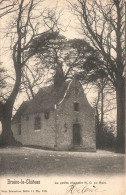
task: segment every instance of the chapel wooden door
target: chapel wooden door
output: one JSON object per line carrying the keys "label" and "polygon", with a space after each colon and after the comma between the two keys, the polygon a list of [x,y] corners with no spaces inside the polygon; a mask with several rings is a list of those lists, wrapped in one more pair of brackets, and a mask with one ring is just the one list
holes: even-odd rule
{"label": "chapel wooden door", "polygon": [[78,145],[78,147],[81,143],[81,139],[80,126],[79,124],[74,124],[73,127],[73,145]]}

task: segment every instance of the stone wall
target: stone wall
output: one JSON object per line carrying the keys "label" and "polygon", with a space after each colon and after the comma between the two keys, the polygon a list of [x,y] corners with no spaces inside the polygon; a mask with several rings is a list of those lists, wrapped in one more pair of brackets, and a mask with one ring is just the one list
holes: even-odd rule
{"label": "stone wall", "polygon": [[[83,91],[82,85],[76,80],[74,80],[71,85],[66,97],[60,105],[58,106],[57,111],[58,118],[57,119],[57,125],[58,131],[57,129],[58,134],[57,137],[58,149],[69,149],[73,147],[73,124],[80,124],[80,128],[82,140],[81,141],[81,146],[84,150],[85,151],[96,151],[96,144],[95,125],[95,115],[94,110],[89,104]],[[75,101],[79,103],[79,111],[74,111],[74,105]],[[76,88],[78,89],[76,92]]]}
{"label": "stone wall", "polygon": [[[55,118],[54,112],[51,112],[50,110],[49,119],[45,119],[44,114],[44,113],[33,114],[28,116],[24,115],[21,119],[21,135],[18,135],[18,125],[16,124],[12,125],[12,127],[14,134],[15,138],[20,141],[23,145],[34,145],[41,146],[49,148],[54,148],[55,142]],[[34,120],[35,116],[40,116],[41,120],[41,129],[37,130],[34,130]]]}

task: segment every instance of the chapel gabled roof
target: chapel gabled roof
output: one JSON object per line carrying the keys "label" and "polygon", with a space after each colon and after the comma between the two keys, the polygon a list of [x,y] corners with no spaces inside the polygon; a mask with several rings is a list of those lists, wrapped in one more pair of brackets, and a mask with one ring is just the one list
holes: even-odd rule
{"label": "chapel gabled roof", "polygon": [[71,81],[68,81],[64,83],[64,84],[57,88],[53,85],[52,85],[45,87],[41,88],[32,100],[30,101],[23,102],[14,116],[12,120],[12,122],[20,122],[20,119],[22,115],[25,115],[37,113],[48,111],[54,110],[55,103],[56,104],[57,104],[62,100],[70,82]]}

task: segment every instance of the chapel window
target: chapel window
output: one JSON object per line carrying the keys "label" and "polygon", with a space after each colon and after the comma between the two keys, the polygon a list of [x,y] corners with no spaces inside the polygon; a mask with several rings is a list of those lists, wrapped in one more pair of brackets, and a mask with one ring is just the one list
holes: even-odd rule
{"label": "chapel window", "polygon": [[34,130],[40,130],[41,128],[41,118],[38,116],[37,115],[34,119]]}

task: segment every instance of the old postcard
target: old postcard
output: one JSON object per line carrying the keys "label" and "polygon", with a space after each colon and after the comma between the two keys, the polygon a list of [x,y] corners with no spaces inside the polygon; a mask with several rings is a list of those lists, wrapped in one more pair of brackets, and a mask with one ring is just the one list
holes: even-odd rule
{"label": "old postcard", "polygon": [[125,104],[126,91],[125,38],[124,32],[125,28],[125,0],[119,0],[78,0],[1,0],[0,3],[0,110],[0,195],[68,195],[126,195],[125,157],[126,103]]}

